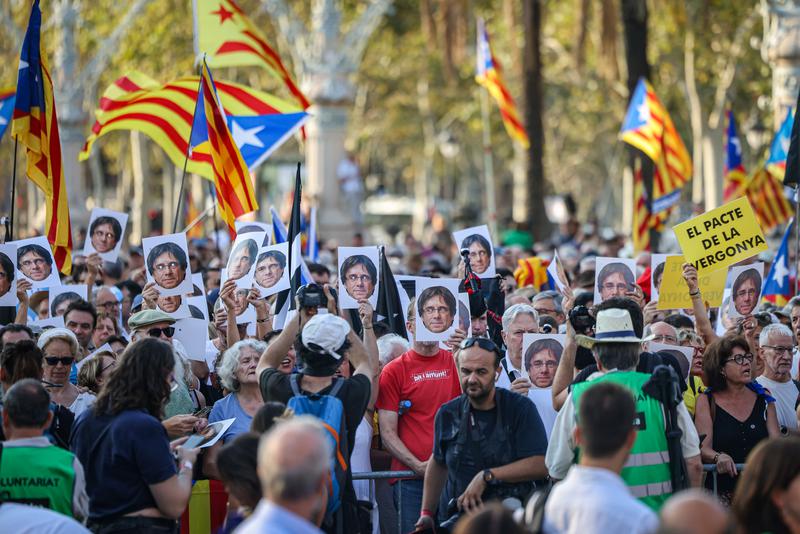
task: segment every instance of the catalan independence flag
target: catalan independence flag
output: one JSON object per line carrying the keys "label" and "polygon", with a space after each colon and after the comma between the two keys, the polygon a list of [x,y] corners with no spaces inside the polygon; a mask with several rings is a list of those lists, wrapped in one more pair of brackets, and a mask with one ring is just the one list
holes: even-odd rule
{"label": "catalan independence flag", "polygon": [[678,201],[680,188],[688,181],[692,174],[692,165],[691,158],[666,109],[656,95],[652,87],[645,79],[641,78],[632,96],[620,134],[621,140],[641,150],[653,161],[656,167],[652,195],[653,214],[669,209]]}
{"label": "catalan independence flag", "polygon": [[785,118],[775,135],[771,143],[766,165],[767,170],[774,176],[783,181],[785,172],[788,153],[791,145],[791,136],[794,120],[794,115],[793,110],[789,107]]}
{"label": "catalan independence flag", "polygon": [[34,0],[20,56],[17,87],[11,134],[25,147],[27,156],[27,175],[45,195],[46,209],[45,232],[59,270],[67,275],[71,272],[71,258],[72,240],[66,182],[63,171],[60,141],[52,80],[47,66],[45,50],[40,40],[41,14],[38,0]]}
{"label": "catalan independence flag", "polygon": [[753,175],[747,185],[746,195],[754,211],[759,224],[764,232],[768,231],[779,225],[788,221],[793,216],[793,207],[784,193],[783,182],[762,166]]}
{"label": "catalan independence flag", "polygon": [[507,89],[502,78],[501,67],[498,61],[493,55],[488,34],[483,19],[478,18],[477,47],[477,58],[476,81],[481,85],[485,87],[498,104],[505,128],[510,137],[525,148],[529,148],[529,139],[523,123],[520,118],[513,98]]}
{"label": "catalan independence flag", "polygon": [[225,115],[220,106],[211,72],[204,60],[199,92],[190,141],[190,151],[199,146],[209,143],[216,194],[221,216],[228,226],[231,236],[235,235],[234,221],[239,216],[258,210],[258,206],[249,172],[228,128]]}
{"label": "catalan independence flag", "polygon": [[644,186],[641,168],[640,158],[636,158],[636,167],[634,170],[633,226],[632,237],[634,252],[636,253],[651,250],[650,235],[651,221],[647,193]]}
{"label": "catalan independence flag", "polygon": [[0,88],[0,138],[1,140],[8,126],[11,122],[15,102],[16,88],[12,87]]}
{"label": "catalan independence flag", "polygon": [[741,139],[738,135],[735,118],[731,110],[727,110],[726,113],[728,124],[726,131],[726,148],[723,175],[724,179],[723,202],[727,202],[735,199],[743,194],[747,186],[748,179],[742,161]]}
{"label": "catalan independence flag", "polygon": [[195,42],[195,54],[208,53],[206,60],[211,67],[260,66],[279,79],[291,94],[296,102],[305,110],[310,104],[284,65],[279,55],[274,48],[270,46],[265,37],[233,0],[194,0]]}

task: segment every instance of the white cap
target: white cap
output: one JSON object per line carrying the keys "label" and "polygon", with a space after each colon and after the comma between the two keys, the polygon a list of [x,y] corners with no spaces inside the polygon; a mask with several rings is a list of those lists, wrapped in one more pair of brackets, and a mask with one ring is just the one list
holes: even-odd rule
{"label": "white cap", "polygon": [[77,355],[79,344],[77,338],[73,332],[66,328],[51,328],[44,331],[37,340],[37,347],[44,351],[46,345],[51,341],[55,339],[60,339],[66,342],[70,345],[73,355]]}
{"label": "white cap", "polygon": [[[301,336],[301,341],[305,347],[316,352],[320,350],[338,360],[343,357],[334,351],[343,345],[350,330],[350,326],[346,320],[334,314],[317,314],[308,321],[303,328]],[[315,347],[308,346],[311,344],[315,345]]]}

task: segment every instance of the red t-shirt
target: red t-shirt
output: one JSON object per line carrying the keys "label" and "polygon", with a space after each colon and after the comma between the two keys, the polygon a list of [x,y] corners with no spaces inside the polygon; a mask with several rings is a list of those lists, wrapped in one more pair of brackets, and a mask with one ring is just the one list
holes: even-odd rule
{"label": "red t-shirt", "polygon": [[[400,400],[411,400],[411,407],[398,417],[398,435],[400,439],[414,456],[421,461],[427,461],[432,453],[434,434],[434,418],[440,406],[458,396],[462,393],[455,363],[452,353],[441,349],[435,356],[423,356],[411,349],[384,367],[379,377],[379,392],[376,404],[376,409],[398,412]],[[391,466],[391,470],[408,470],[409,468],[393,457]]]}

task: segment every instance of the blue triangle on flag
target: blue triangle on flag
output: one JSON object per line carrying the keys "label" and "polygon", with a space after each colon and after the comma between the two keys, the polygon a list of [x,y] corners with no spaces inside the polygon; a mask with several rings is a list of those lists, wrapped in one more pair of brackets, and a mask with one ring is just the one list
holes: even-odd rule
{"label": "blue triangle on flag", "polygon": [[247,116],[227,116],[227,122],[233,138],[239,149],[248,168],[252,171],[265,160],[303,125],[308,116],[304,111],[296,113]]}

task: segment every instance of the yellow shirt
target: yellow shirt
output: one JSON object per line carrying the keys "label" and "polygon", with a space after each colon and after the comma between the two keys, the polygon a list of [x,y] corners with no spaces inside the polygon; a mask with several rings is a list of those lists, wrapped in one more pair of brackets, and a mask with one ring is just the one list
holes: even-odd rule
{"label": "yellow shirt", "polygon": [[701,395],[706,388],[705,387],[700,377],[693,375],[689,377],[688,386],[683,396],[684,402],[689,413],[694,417],[697,398]]}

